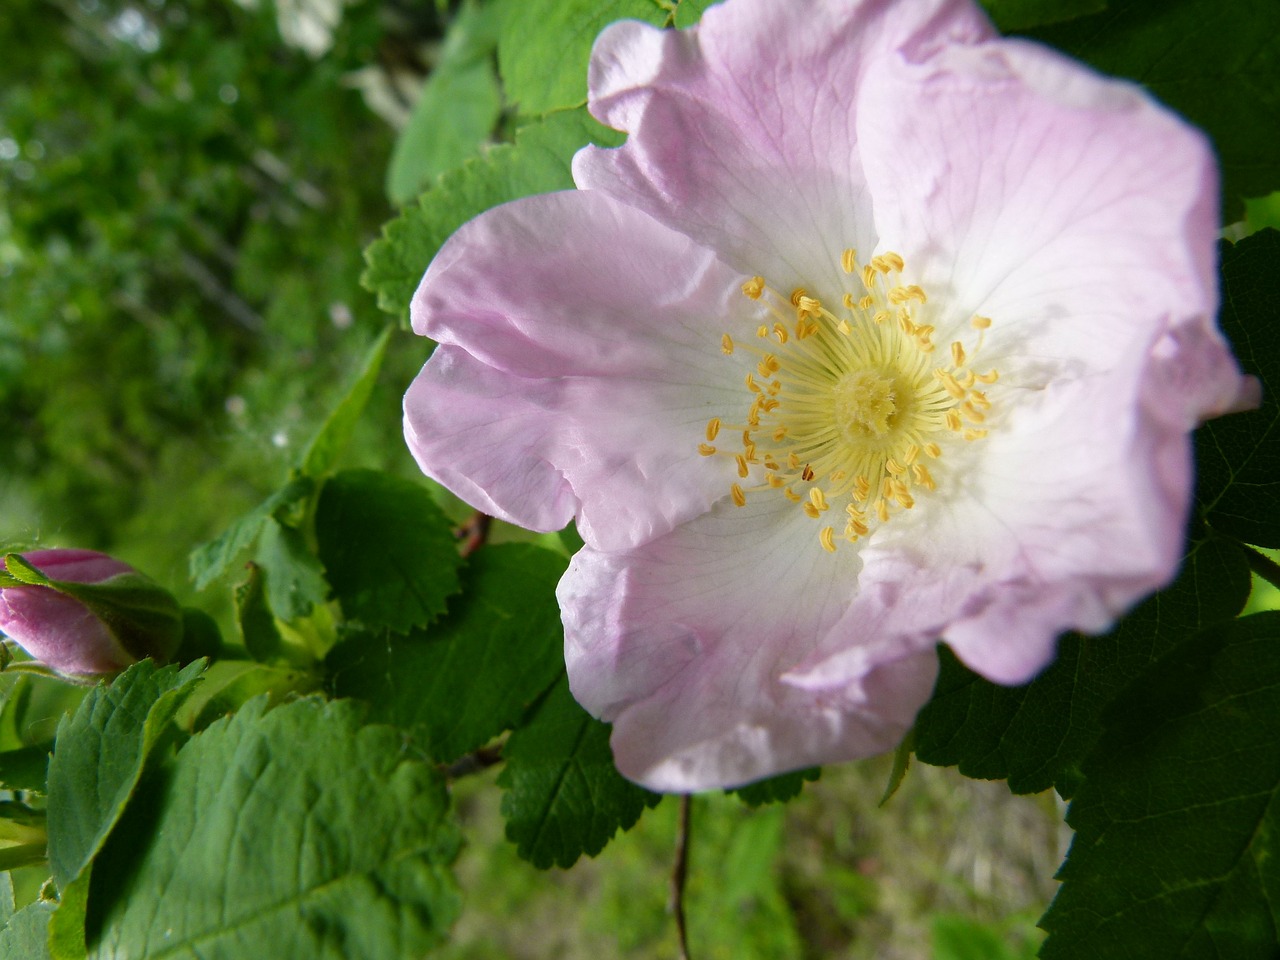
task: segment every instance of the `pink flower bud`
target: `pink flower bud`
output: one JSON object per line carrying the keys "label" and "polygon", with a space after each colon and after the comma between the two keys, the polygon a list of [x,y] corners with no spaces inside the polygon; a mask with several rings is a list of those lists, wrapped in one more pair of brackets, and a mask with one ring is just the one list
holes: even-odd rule
{"label": "pink flower bud", "polygon": [[20,645],[29,655],[62,674],[83,676],[114,673],[147,656],[163,662],[174,652],[181,637],[181,614],[176,601],[169,593],[125,563],[93,550],[54,549],[28,552],[21,558],[43,576],[38,579],[10,564],[8,572],[25,583],[0,587],[0,631]]}

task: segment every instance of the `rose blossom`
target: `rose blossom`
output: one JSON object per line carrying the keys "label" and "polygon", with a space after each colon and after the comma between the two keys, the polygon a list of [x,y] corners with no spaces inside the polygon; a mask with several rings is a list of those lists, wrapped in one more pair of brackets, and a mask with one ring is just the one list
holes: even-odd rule
{"label": "rose blossom", "polygon": [[528,198],[493,209],[459,229],[431,264],[411,304],[414,329],[440,343],[405,399],[407,441],[424,471],[480,510],[540,532],[575,521],[585,543],[559,586],[571,690],[587,710],[612,724],[615,759],[622,773],[654,789],[680,791],[734,785],[790,769],[873,754],[897,744],[931,691],[940,639],[974,670],[999,683],[1023,683],[1049,662],[1061,631],[1104,632],[1129,605],[1170,580],[1179,562],[1191,487],[1190,429],[1241,397],[1242,379],[1215,327],[1217,172],[1206,140],[1133,85],[1105,79],[1045,47],[999,37],[970,1],[729,0],[680,33],[617,22],[596,40],[589,72],[590,113],[629,136],[620,149],[584,148],[573,161],[577,190]]}
{"label": "rose blossom", "polygon": [[[54,583],[50,585],[23,585],[0,588],[0,631],[45,665],[61,673],[74,676],[90,676],[114,673],[149,655],[163,662],[174,653],[181,634],[181,619],[175,599],[124,562],[93,550],[53,549],[28,552],[22,558]],[[99,587],[76,597],[76,584]]]}

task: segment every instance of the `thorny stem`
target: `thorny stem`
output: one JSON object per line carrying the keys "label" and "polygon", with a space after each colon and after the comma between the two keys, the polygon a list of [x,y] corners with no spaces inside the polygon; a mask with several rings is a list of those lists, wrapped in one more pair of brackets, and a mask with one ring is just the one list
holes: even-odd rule
{"label": "thorny stem", "polygon": [[1246,559],[1253,573],[1274,586],[1280,589],[1280,565],[1257,549],[1242,544]]}
{"label": "thorny stem", "polygon": [[487,539],[492,521],[491,517],[477,510],[468,521],[457,532],[462,543],[461,552],[463,556],[468,556],[484,544]]}
{"label": "thorny stem", "polygon": [[691,796],[685,793],[680,800],[680,813],[673,871],[671,881],[671,893],[669,907],[674,916],[679,946],[679,960],[689,960],[686,921],[684,907],[684,893],[688,870],[688,854],[691,824]]}

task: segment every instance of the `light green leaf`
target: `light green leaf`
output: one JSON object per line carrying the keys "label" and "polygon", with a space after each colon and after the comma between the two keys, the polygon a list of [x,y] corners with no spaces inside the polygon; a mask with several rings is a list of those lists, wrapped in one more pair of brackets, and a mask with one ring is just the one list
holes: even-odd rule
{"label": "light green leaf", "polygon": [[309,548],[302,532],[271,517],[263,527],[256,552],[256,559],[263,571],[266,600],[272,612],[282,620],[293,621],[309,615],[314,607],[325,602],[329,589],[321,562]]}
{"label": "light green leaf", "polygon": [[50,901],[37,900],[14,913],[0,932],[0,956],[8,960],[51,960],[48,946],[50,918],[56,905]]}
{"label": "light green leaf", "polygon": [[223,573],[239,554],[253,542],[268,519],[275,514],[297,504],[311,494],[315,483],[310,477],[300,476],[293,479],[235,522],[219,537],[202,545],[192,552],[189,559],[189,571],[196,590],[201,590],[215,578]]}
{"label": "light green leaf", "polygon": [[384,227],[382,237],[365,249],[367,268],[361,279],[364,286],[377,294],[380,308],[398,317],[407,318],[410,299],[428,265],[445,239],[464,223],[493,206],[528,195],[573,188],[570,164],[574,152],[589,142],[615,146],[622,137],[593,121],[585,109],[560,112],[520,128],[514,144],[501,146],[443,176],[436,186]]}
{"label": "light green leaf", "polygon": [[609,744],[610,727],[591,718],[571,697],[567,679],[563,677],[536,708],[528,723],[511,734],[502,753],[507,764],[497,780],[505,791],[502,802],[507,838],[516,844],[519,855],[543,870],[555,865],[567,869],[582,855],[596,856],[619,829],[626,830],[633,826],[645,808],[655,806],[662,798],[626,780],[616,771]]}
{"label": "light green leaf", "polygon": [[14,914],[16,907],[12,878],[8,872],[1,872],[0,877],[0,927],[3,927]]}
{"label": "light green leaf", "polygon": [[49,923],[49,951],[54,960],[86,960],[87,950],[85,939],[86,920],[92,873],[91,862],[77,879],[59,892],[59,903]]}
{"label": "light green leaf", "polygon": [[460,840],[448,816],[448,796],[442,780],[427,764],[407,759],[401,734],[386,726],[363,726],[357,704],[304,699],[264,712],[264,701],[255,701],[191,739],[131,807],[95,864],[88,928],[89,956],[95,960],[126,957],[238,960],[266,955],[313,960],[381,960],[420,957],[443,939],[460,906],[450,867]]}
{"label": "light green leaf", "polygon": [[1041,924],[1050,934],[1040,954],[1046,960],[1160,960],[1209,957],[1236,960],[1274,960],[1280,950],[1280,725],[1280,612],[1254,615],[1201,634],[1176,650],[1131,687],[1107,716],[1105,733],[1084,767],[1086,776],[1066,818],[1077,834],[1059,877],[1063,884]]}
{"label": "light green leaf", "polygon": [[369,400],[377,380],[393,328],[387,326],[373,342],[344,397],[329,414],[326,420],[308,446],[298,470],[303,474],[318,479],[331,470],[353,434],[355,427]]}
{"label": "light green leaf", "polygon": [[130,800],[152,749],[170,726],[175,713],[198,680],[205,663],[197,662],[180,671],[175,665],[159,669],[150,661],[141,661],[128,669],[109,685],[96,686],[81,703],[74,716],[62,719],[48,775],[49,858],[54,879],[61,888],[75,880],[98,852]]}
{"label": "light green leaf", "polygon": [[185,701],[175,717],[175,722],[183,731],[192,732],[203,729],[218,719],[233,713],[250,700],[265,694],[272,705],[292,696],[313,692],[320,686],[319,678],[310,672],[290,666],[267,664],[243,660],[221,660],[210,665],[198,687]]}
{"label": "light green leaf", "polygon": [[431,758],[445,764],[480,746],[518,722],[528,706],[552,684],[563,671],[563,631],[553,589],[568,564],[561,555],[527,544],[488,545],[475,553],[462,573],[462,594],[452,602],[449,614],[425,632],[390,638],[360,634],[336,647],[326,662],[333,675],[336,694],[364,699],[371,705],[370,718],[414,731]]}
{"label": "light green leaf", "polygon": [[316,534],[327,577],[347,619],[374,628],[385,627],[397,632],[424,627],[444,611],[446,599],[459,590],[458,569],[461,562],[450,524],[424,486],[379,471],[355,470],[336,474],[325,483],[316,511]]}
{"label": "light green leaf", "polygon": [[594,40],[604,27],[616,20],[639,19],[657,26],[664,26],[671,16],[670,5],[653,0],[504,0],[498,46],[499,70],[508,100],[515,103],[521,116],[534,116],[585,104],[587,95],[587,65]]}
{"label": "light green leaf", "polygon": [[673,24],[676,28],[683,29],[693,25],[699,21],[705,10],[723,0],[678,0],[673,17]]}

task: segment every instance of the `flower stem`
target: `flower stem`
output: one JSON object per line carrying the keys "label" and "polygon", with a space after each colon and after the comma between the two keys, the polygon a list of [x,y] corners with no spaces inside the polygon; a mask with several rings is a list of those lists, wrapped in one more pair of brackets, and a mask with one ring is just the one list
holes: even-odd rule
{"label": "flower stem", "polygon": [[684,894],[688,870],[688,856],[691,822],[691,795],[685,794],[680,797],[680,815],[671,885],[670,908],[675,918],[679,949],[678,960],[689,960],[686,921],[684,907]]}
{"label": "flower stem", "polygon": [[471,554],[485,543],[492,523],[492,518],[480,511],[476,511],[463,527],[459,531],[459,536],[462,541],[461,552],[464,557]]}
{"label": "flower stem", "polygon": [[1275,587],[1280,588],[1280,565],[1256,548],[1241,543],[1247,561],[1253,573]]}

